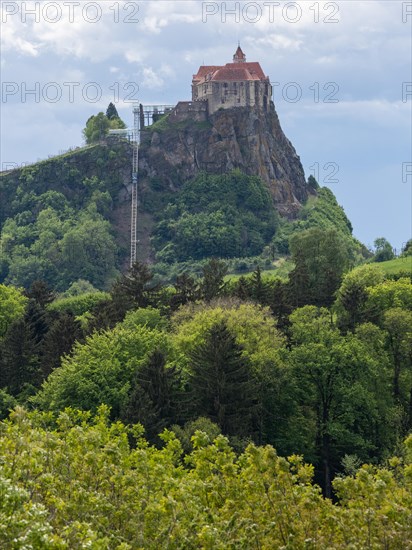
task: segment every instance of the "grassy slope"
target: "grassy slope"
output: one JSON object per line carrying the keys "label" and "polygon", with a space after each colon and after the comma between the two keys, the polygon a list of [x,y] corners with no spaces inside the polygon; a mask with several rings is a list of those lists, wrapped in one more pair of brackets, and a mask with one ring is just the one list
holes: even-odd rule
{"label": "grassy slope", "polygon": [[400,272],[412,273],[412,255],[407,257],[398,258],[388,261],[384,262],[380,262],[371,264],[381,269],[388,274],[396,274]]}
{"label": "grassy slope", "polygon": [[[287,279],[289,272],[294,268],[294,263],[288,258],[281,258],[274,263],[274,268],[262,270],[262,274],[266,277],[278,277],[283,279]],[[243,273],[230,273],[226,276],[225,280],[238,280],[242,276],[248,276],[254,271],[250,271]]]}

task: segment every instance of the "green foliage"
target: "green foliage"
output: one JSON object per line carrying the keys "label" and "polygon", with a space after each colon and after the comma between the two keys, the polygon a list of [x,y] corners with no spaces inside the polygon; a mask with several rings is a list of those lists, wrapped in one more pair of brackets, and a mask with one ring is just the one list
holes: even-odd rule
{"label": "green foliage", "polygon": [[224,434],[246,436],[250,435],[252,420],[255,410],[255,389],[251,375],[249,362],[242,353],[242,348],[237,344],[235,336],[229,331],[226,322],[223,320],[213,325],[205,334],[205,339],[189,353],[190,384],[192,389],[196,413],[209,418],[218,425]]}
{"label": "green foliage", "polygon": [[368,288],[380,284],[384,279],[384,272],[371,265],[363,265],[345,274],[340,287],[337,293],[337,297],[335,305],[336,311],[338,312],[339,324],[343,329],[350,328],[352,331],[357,324],[373,319],[375,315],[371,310],[368,303]]}
{"label": "green foliage", "polygon": [[281,254],[287,254],[290,252],[289,243],[291,236],[312,228],[316,228],[321,229],[324,233],[334,229],[344,242],[350,256],[350,260],[352,264],[356,264],[371,255],[363,245],[352,236],[352,226],[343,209],[338,203],[332,191],[326,187],[322,187],[317,190],[316,196],[311,195],[299,213],[298,219],[293,221],[281,220],[280,225],[272,242],[276,251]]}
{"label": "green foliage", "polygon": [[6,286],[0,283],[0,338],[3,337],[11,323],[18,320],[19,318],[23,316],[27,302],[27,299],[20,290],[11,286]]}
{"label": "green foliage", "polygon": [[393,247],[385,238],[381,237],[374,240],[375,254],[373,260],[376,262],[382,262],[392,260],[394,257]]}
{"label": "green foliage", "polygon": [[409,239],[405,244],[402,250],[402,257],[405,257],[412,256],[412,239]]}
{"label": "green foliage", "polygon": [[160,310],[152,307],[145,308],[139,308],[135,310],[128,311],[122,324],[124,328],[133,330],[136,327],[142,326],[151,329],[160,329],[166,328],[166,320],[162,316]]}
{"label": "green foliage", "polygon": [[122,129],[126,128],[125,123],[121,120],[113,103],[110,103],[106,112],[106,114],[102,112],[92,116],[87,121],[86,126],[82,132],[87,144],[92,144],[101,141],[108,133],[109,129]]}
{"label": "green foliage", "polygon": [[406,278],[401,278],[397,280],[386,280],[367,288],[368,296],[367,306],[372,309],[373,308],[378,320],[380,319],[384,311],[390,308],[401,308],[407,310],[412,311],[412,283],[410,279]]}
{"label": "green foliage", "polygon": [[307,182],[310,187],[315,190],[319,190],[320,188],[319,184],[313,175],[310,175],[308,178],[308,182]]}
{"label": "green foliage", "polygon": [[32,501],[29,492],[14,484],[0,471],[0,544],[2,548],[19,549],[34,548],[44,550],[56,550],[66,547],[60,537],[52,534],[52,527],[48,520],[48,511],[44,506]]}
{"label": "green foliage", "polygon": [[114,548],[121,550],[136,548],[248,548],[252,545],[261,548],[409,548],[412,502],[411,482],[412,438],[407,439],[400,456],[392,458],[387,467],[361,466],[354,476],[336,478],[334,485],[339,497],[337,504],[323,498],[319,489],[313,482],[313,468],[296,455],[281,458],[272,447],[257,447],[251,444],[239,458],[223,436],[217,436],[212,443],[208,434],[197,430],[192,438],[193,451],[182,462],[182,446],[170,431],[163,434],[163,449],[151,446],[142,438],[139,426],[133,428],[137,447],[130,449],[128,442],[129,430],[120,423],[108,423],[108,409],[101,408],[95,417],[69,409],[55,416],[16,409],[9,422],[0,424],[0,453],[4,458],[0,481],[3,498],[0,502],[0,539],[4,547],[36,548]]}
{"label": "green foliage", "polygon": [[198,345],[204,341],[206,332],[216,323],[225,321],[231,333],[235,334],[237,343],[242,346],[244,355],[250,358],[252,362],[257,361],[266,354],[272,354],[277,355],[277,351],[284,346],[284,339],[278,330],[269,309],[250,303],[244,303],[236,299],[222,299],[207,305],[203,304],[190,304],[181,308],[171,319],[174,332],[173,339],[178,351],[188,354]]}
{"label": "green foliage", "polygon": [[82,279],[79,279],[71,284],[69,288],[64,292],[64,297],[71,297],[78,296],[82,294],[94,293],[98,290],[89,282]]}
{"label": "green foliage", "polygon": [[0,369],[0,388],[6,389],[12,396],[16,397],[24,390],[28,390],[29,394],[31,393],[31,388],[37,385],[40,381],[39,373],[38,344],[34,327],[27,317],[14,322],[9,328],[1,344]]}
{"label": "green foliage", "polygon": [[111,298],[109,293],[97,291],[93,292],[89,292],[77,295],[57,299],[48,306],[48,311],[63,312],[69,312],[76,316],[80,316],[87,312],[89,312],[100,303],[108,300]]}
{"label": "green foliage", "polygon": [[6,390],[2,389],[0,389],[0,420],[2,420],[8,416],[10,410],[12,410],[17,404],[17,402],[15,398],[9,394]]}
{"label": "green foliage", "polygon": [[164,350],[168,349],[167,336],[159,331],[136,325],[131,328],[126,328],[120,325],[113,330],[100,333],[95,333],[88,337],[84,344],[77,343],[71,356],[62,358],[62,366],[53,371],[35,398],[35,402],[42,408],[57,411],[69,406],[96,411],[101,403],[111,406],[114,417],[118,417],[122,409],[126,406],[131,383],[134,374],[139,365],[143,363],[148,355],[157,348]]}
{"label": "green foliage", "polygon": [[223,292],[225,285],[224,278],[227,273],[227,265],[223,262],[213,258],[203,267],[203,278],[201,283],[200,290],[202,296],[206,302],[210,302],[214,298],[219,297]]}
{"label": "green foliage", "polygon": [[155,228],[153,242],[158,254],[158,260],[171,262],[210,257],[233,257],[259,254],[272,237],[277,227],[277,216],[269,192],[259,178],[245,175],[236,170],[223,176],[202,174],[184,184],[164,211]]}
{"label": "green foliage", "polygon": [[349,254],[345,241],[335,229],[324,231],[318,228],[312,228],[301,233],[293,235],[290,240],[290,246],[295,267],[290,274],[290,289],[293,303],[297,306],[310,303],[320,306],[330,306],[334,301],[335,293],[339,287],[343,274],[348,266]]}
{"label": "green foliage", "polygon": [[122,258],[115,244],[110,218],[113,207],[113,201],[123,184],[120,167],[128,162],[129,144],[119,144],[115,147],[115,159],[111,158],[107,147],[94,147],[76,150],[69,156],[58,157],[6,175],[0,178],[0,194],[2,205],[0,212],[0,281],[28,287],[36,280],[43,280],[50,286],[59,290],[65,290],[75,281],[81,278],[88,280],[90,284],[101,289],[107,286],[117,273],[116,267]]}
{"label": "green foliage", "polygon": [[367,460],[378,455],[379,451],[375,433],[380,433],[380,441],[386,440],[386,445],[394,444],[394,433],[388,427],[396,417],[395,403],[391,403],[388,383],[389,365],[384,361],[384,357],[374,357],[371,353],[370,344],[354,335],[342,336],[332,322],[328,310],[305,306],[292,313],[290,317],[292,323],[291,330],[292,338],[296,345],[291,350],[289,360],[294,367],[295,385],[298,390],[298,410],[302,406],[301,412],[313,414],[312,434],[308,431],[307,436],[311,439],[305,443],[307,449],[313,448],[315,455],[312,459],[318,464],[322,477],[322,485],[325,489],[327,496],[331,496],[331,480],[339,467],[344,453],[354,453],[363,460]]}
{"label": "green foliage", "polygon": [[118,114],[117,110],[115,106],[112,102],[110,102],[106,111],[106,116],[109,120],[117,118],[120,118]]}

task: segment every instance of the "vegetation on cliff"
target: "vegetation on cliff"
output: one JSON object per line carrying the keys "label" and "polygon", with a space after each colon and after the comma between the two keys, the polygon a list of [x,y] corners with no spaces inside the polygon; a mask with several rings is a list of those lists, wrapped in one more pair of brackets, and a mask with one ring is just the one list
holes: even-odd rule
{"label": "vegetation on cliff", "polygon": [[0,226],[1,230],[0,247],[0,281],[28,288],[36,280],[42,279],[57,290],[65,290],[78,279],[85,279],[98,288],[104,288],[116,275],[125,255],[126,251],[118,246],[112,219],[113,212],[123,188],[124,172],[129,173],[129,145],[119,143],[111,148],[98,145],[83,149],[5,174],[0,177]]}
{"label": "vegetation on cliff", "polygon": [[223,176],[203,174],[185,183],[172,197],[166,208],[155,216],[158,221],[155,227],[153,241],[157,253],[156,257],[158,261],[176,262],[192,259],[196,260],[211,257],[237,257],[258,255],[274,235],[279,220],[267,188],[259,178],[246,175],[237,170]]}

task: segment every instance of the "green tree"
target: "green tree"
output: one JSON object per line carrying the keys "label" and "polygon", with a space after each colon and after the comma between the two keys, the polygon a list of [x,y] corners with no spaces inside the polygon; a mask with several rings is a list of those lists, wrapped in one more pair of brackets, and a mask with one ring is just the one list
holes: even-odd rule
{"label": "green tree", "polygon": [[369,289],[383,282],[384,278],[383,271],[371,265],[363,265],[345,274],[340,287],[337,293],[337,298],[335,303],[335,307],[338,314],[338,322],[340,327],[345,330],[354,330],[357,324],[371,320],[376,320],[377,311],[375,306],[368,299],[370,294]]}
{"label": "green tree", "polygon": [[395,399],[398,400],[401,398],[401,391],[400,382],[402,372],[406,370],[405,374],[409,377],[409,381],[408,386],[412,389],[412,330],[412,311],[406,311],[400,308],[391,308],[384,313],[384,326],[388,335],[388,346],[393,362],[393,394]]}
{"label": "green tree", "polygon": [[312,304],[319,306],[330,306],[335,298],[335,293],[340,285],[343,274],[348,266],[349,256],[346,244],[342,237],[334,230],[323,231],[317,228],[313,228],[298,234],[293,235],[290,240],[290,246],[295,267],[289,276],[291,295],[295,305]]}
{"label": "green tree", "polygon": [[172,309],[176,309],[182,305],[192,302],[196,301],[200,295],[199,289],[199,285],[197,281],[187,273],[183,273],[182,275],[178,275],[174,284],[175,293],[172,297],[171,302]]}
{"label": "green tree", "polygon": [[35,402],[42,408],[50,410],[60,410],[73,405],[81,409],[96,411],[100,404],[106,404],[112,408],[112,416],[117,419],[126,405],[134,374],[139,365],[146,360],[147,356],[156,349],[167,350],[168,346],[167,336],[159,331],[140,326],[136,326],[131,329],[118,326],[114,330],[98,333],[94,333],[86,339],[85,343],[76,343],[70,356],[63,356],[61,366],[52,372],[35,398]]}
{"label": "green tree", "polygon": [[262,277],[262,273],[259,264],[256,268],[251,276],[249,288],[250,288],[250,294],[252,298],[259,303],[263,305],[268,305],[268,295],[269,289],[267,284],[263,281]]}
{"label": "green tree", "polygon": [[83,135],[85,139],[87,144],[92,144],[101,141],[107,134],[110,127],[110,122],[106,115],[102,111],[96,115],[91,116],[87,121],[86,126],[83,131]]}
{"label": "green tree", "polygon": [[118,114],[117,110],[115,106],[111,101],[106,111],[106,116],[109,120],[117,118],[120,118]]}
{"label": "green tree", "polygon": [[43,309],[55,299],[56,295],[46,282],[41,280],[39,281],[34,281],[30,287],[25,293],[25,294],[29,299],[33,299]]}
{"label": "green tree", "polygon": [[315,190],[317,190],[320,188],[319,184],[313,175],[310,175],[307,182],[310,187]]}
{"label": "green tree", "polygon": [[412,255],[412,239],[409,239],[405,244],[402,249],[402,253],[401,256],[403,257],[407,257]]}
{"label": "green tree", "polygon": [[145,428],[147,438],[151,441],[157,441],[157,435],[166,427],[175,423],[177,406],[176,399],[179,392],[179,380],[175,368],[166,366],[166,359],[164,353],[159,350],[154,350],[143,364],[137,368],[132,384],[130,396],[121,419],[131,424],[141,423]]}
{"label": "green tree", "polygon": [[31,393],[31,388],[38,385],[40,381],[39,370],[38,343],[32,327],[28,321],[24,318],[16,321],[10,326],[1,345],[0,352],[0,387],[7,390],[12,396],[17,397],[24,389]]}
{"label": "green tree", "polygon": [[381,262],[390,260],[394,258],[394,254],[392,246],[385,238],[382,237],[375,239],[374,243],[375,249],[374,262]]}
{"label": "green tree", "polygon": [[50,327],[42,342],[40,350],[41,354],[41,363],[42,377],[45,378],[54,370],[60,366],[62,357],[70,353],[76,341],[80,341],[83,335],[80,322],[75,319],[72,313],[62,312],[50,323]]}
{"label": "green tree", "polygon": [[221,321],[210,328],[206,334],[204,342],[198,345],[189,355],[189,361],[191,374],[190,383],[193,393],[196,416],[207,416],[220,427],[223,433],[231,435],[250,436],[253,415],[255,411],[256,403],[254,392],[254,384],[249,362],[242,352],[242,348],[237,344],[236,339],[230,332],[225,322]]}
{"label": "green tree", "polygon": [[[0,477],[0,546],[6,548],[41,548],[57,550],[63,548],[165,548],[170,545],[177,548],[251,548],[251,542],[258,548],[304,547],[335,548],[376,548],[405,549],[410,546],[412,495],[410,488],[410,475],[412,460],[412,436],[399,446],[398,456],[392,456],[383,467],[364,464],[352,475],[339,477],[334,480],[337,502],[323,498],[317,485],[313,483],[313,467],[298,456],[282,457],[270,446],[260,447],[250,444],[240,456],[234,452],[226,438],[216,433],[216,427],[202,419],[197,420],[197,432],[191,425],[192,434],[182,468],[182,444],[171,431],[162,433],[163,444],[160,449],[146,443],[140,426],[126,427],[120,422],[110,423],[107,407],[101,407],[96,415],[69,409],[54,415],[37,411],[28,412],[18,407],[0,427],[0,454],[2,458]],[[132,433],[135,445],[131,448],[128,439]]]}
{"label": "green tree", "polygon": [[203,278],[201,284],[201,295],[206,302],[210,302],[214,298],[216,298],[221,295],[225,286],[224,278],[228,271],[227,264],[217,259],[213,258],[203,267]]}
{"label": "green tree", "polygon": [[[394,420],[394,405],[390,395],[387,372],[382,367],[382,358],[374,358],[369,345],[354,335],[342,336],[331,321],[330,313],[325,309],[318,309],[312,306],[306,306],[295,311],[291,316],[291,332],[294,345],[290,353],[289,360],[293,368],[295,384],[298,390],[297,401],[307,417],[302,426],[302,431],[309,427],[307,448],[310,452],[310,442],[315,453],[314,459],[319,469],[320,481],[327,497],[331,495],[331,481],[339,467],[344,454],[357,454],[363,460],[376,455],[379,448],[385,449],[392,443],[394,435],[383,427]],[[381,433],[381,441],[376,441],[376,433]]]}
{"label": "green tree", "polygon": [[27,302],[27,299],[20,290],[11,286],[7,286],[0,284],[0,339],[6,333],[8,328],[12,322],[17,320],[23,316]]}
{"label": "green tree", "polygon": [[112,307],[118,309],[120,316],[119,321],[123,318],[126,311],[132,308],[143,308],[155,304],[156,300],[156,296],[159,290],[159,285],[153,283],[153,274],[147,264],[136,261],[126,274],[122,274],[114,283],[111,290],[112,300]]}

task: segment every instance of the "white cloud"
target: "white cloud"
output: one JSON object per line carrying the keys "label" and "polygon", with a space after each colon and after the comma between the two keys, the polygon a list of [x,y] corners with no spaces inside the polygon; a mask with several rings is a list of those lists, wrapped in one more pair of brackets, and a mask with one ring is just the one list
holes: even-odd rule
{"label": "white cloud", "polygon": [[142,87],[145,87],[149,89],[160,89],[164,85],[164,81],[151,67],[147,67],[143,69],[143,74]]}
{"label": "white cloud", "polygon": [[249,38],[248,41],[251,45],[253,43],[259,46],[270,46],[276,49],[280,49],[289,51],[296,51],[300,50],[303,43],[303,39],[295,39],[279,34],[270,34],[261,38],[255,39]]}
{"label": "white cloud", "polygon": [[[10,16],[2,26],[1,44],[2,52],[1,66],[3,81],[26,83],[29,90],[37,82],[81,82],[79,90],[88,82],[98,82],[103,92],[99,104],[89,103],[76,94],[76,103],[68,103],[67,96],[57,104],[30,101],[21,104],[19,93],[2,105],[3,128],[8,128],[1,142],[3,157],[19,160],[35,159],[81,141],[81,130],[88,116],[106,108],[109,101],[113,101],[114,85],[119,84],[118,108],[125,120],[131,120],[130,105],[125,102],[125,83],[139,83],[138,99],[149,104],[167,104],[190,98],[191,78],[201,64],[223,64],[230,61],[239,39],[249,61],[260,61],[264,71],[281,84],[276,89],[275,100],[280,119],[302,158],[306,155],[310,162],[327,146],[332,159],[345,148],[349,155],[357,155],[356,146],[371,133],[371,139],[386,140],[388,149],[393,142],[395,151],[400,142],[408,144],[407,130],[410,123],[411,102],[401,103],[401,81],[410,80],[411,52],[410,26],[402,23],[402,1],[368,0],[338,2],[338,23],[326,23],[325,18],[332,15],[333,2],[299,2],[303,16],[295,23],[288,22],[282,13],[286,0],[276,7],[272,22],[266,9],[257,24],[242,19],[239,24],[229,14],[225,23],[222,17],[223,2],[216,2],[220,12],[202,22],[202,8],[206,4],[197,0],[150,0],[131,2],[127,0],[100,0],[102,19],[95,23],[88,23],[82,15],[82,6],[76,9],[74,22],[68,22],[67,11],[59,23],[51,24],[44,20],[36,23],[29,16],[26,24],[21,23],[21,14]],[[282,99],[281,88],[292,80],[302,87],[302,101],[295,105]],[[323,84],[334,81],[339,85],[338,104],[324,104]],[[320,103],[314,103],[312,85],[317,82],[320,87]],[[375,157],[369,168],[378,172],[383,159]],[[319,24],[313,21],[319,6]],[[233,7],[235,1],[227,1],[227,8]],[[239,3],[241,11],[248,2],[244,1]],[[131,9],[134,5],[140,7],[136,14]],[[29,8],[35,4],[34,0],[26,3]],[[135,21],[125,23],[126,16]],[[119,22],[115,21],[117,5]],[[365,159],[365,172],[370,161]],[[70,139],[65,129],[70,127]]]}

